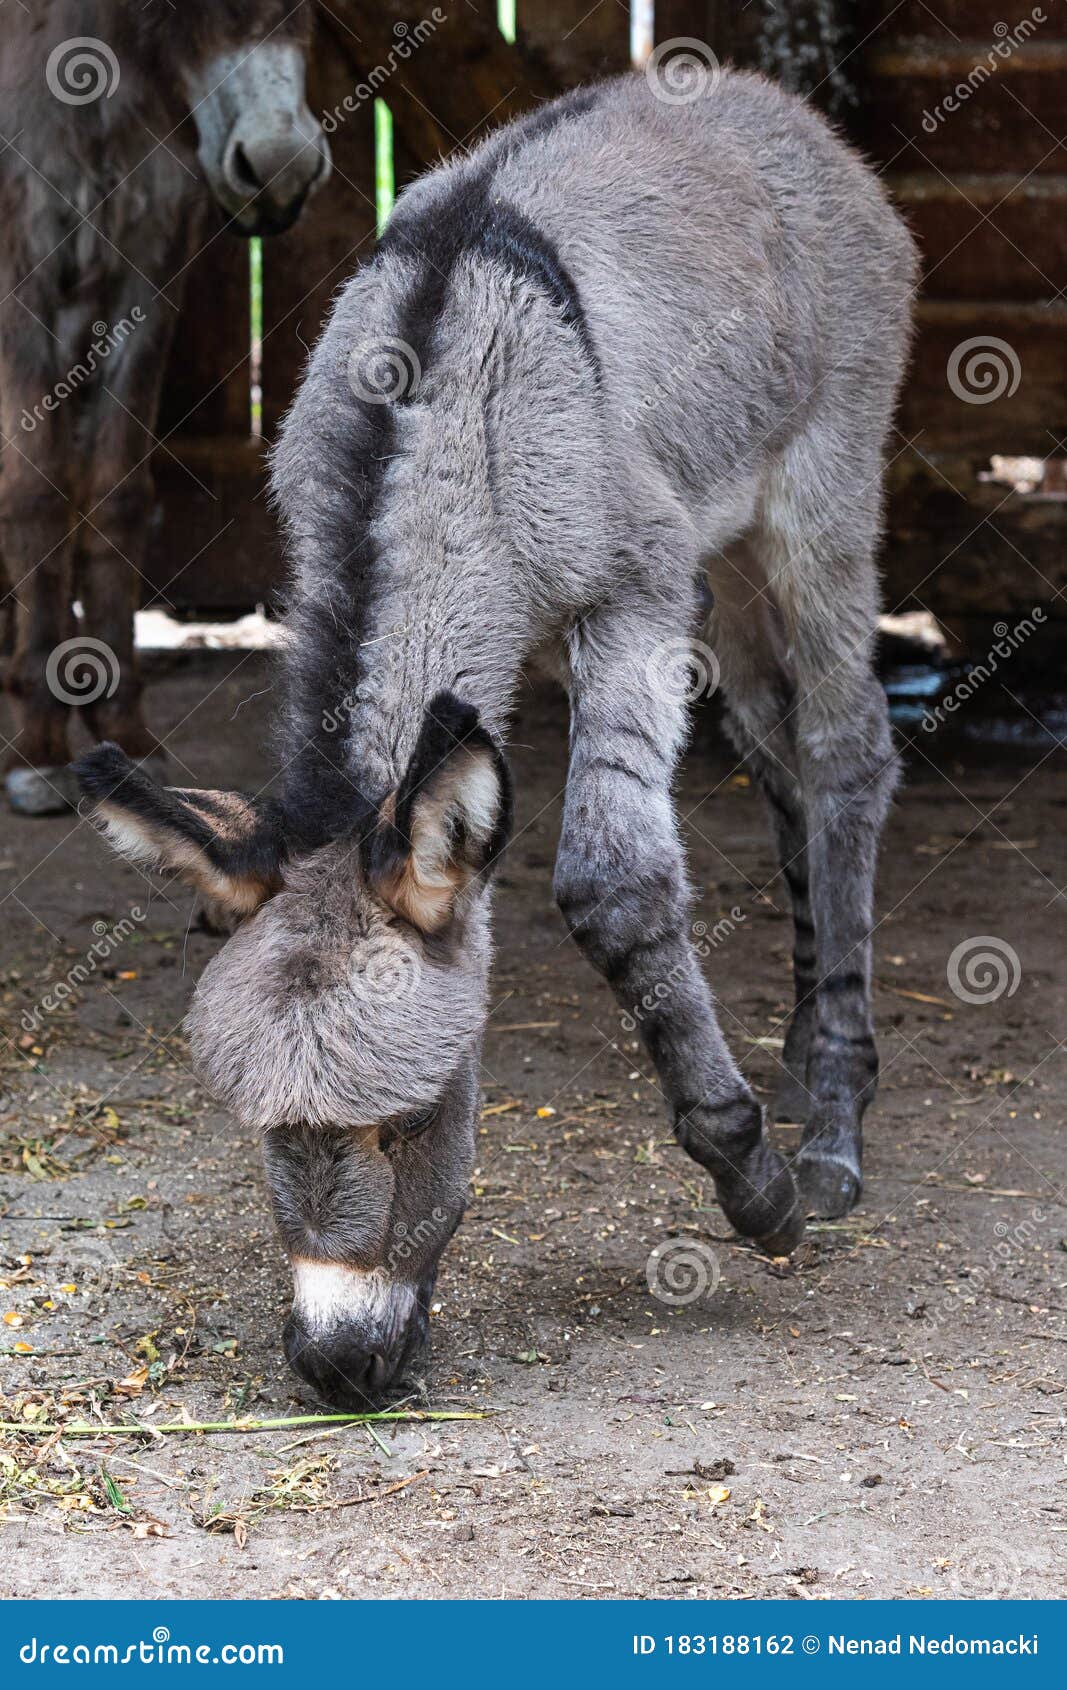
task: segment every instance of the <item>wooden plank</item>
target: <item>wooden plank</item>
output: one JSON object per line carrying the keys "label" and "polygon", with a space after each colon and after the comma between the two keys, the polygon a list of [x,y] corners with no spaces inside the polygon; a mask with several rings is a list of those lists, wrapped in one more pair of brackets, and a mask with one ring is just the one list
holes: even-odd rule
{"label": "wooden plank", "polygon": [[320,331],[331,299],[350,274],[372,253],[375,237],[374,99],[357,93],[349,63],[335,52],[333,38],[320,27],[309,67],[309,103],[328,133],[333,159],[333,174],[293,230],[263,245],[263,431],[269,438],[288,405],[309,351]]}
{"label": "wooden plank", "polygon": [[188,270],[184,303],[174,339],[163,390],[158,434],[165,438],[175,427],[193,435],[212,432],[248,435],[250,423],[250,388],[249,251],[247,241],[221,228],[213,216],[203,238],[201,249]]}
{"label": "wooden plank", "polygon": [[868,57],[869,90],[868,143],[876,155],[899,171],[934,169],[950,175],[961,172],[1015,173],[1017,179],[1033,170],[1061,173],[1064,157],[1056,142],[1062,128],[1067,68],[1067,43],[1030,43],[991,71],[983,57],[984,73],[975,73],[980,51],[966,46],[947,52],[879,50]]}
{"label": "wooden plank", "polygon": [[1067,498],[1019,495],[997,482],[981,479],[989,460],[979,454],[968,456],[955,449],[944,452],[905,452],[890,466],[887,538],[883,553],[884,601],[888,609],[929,608],[950,626],[966,615],[1007,616],[1041,606],[1051,620],[1067,618]]}
{"label": "wooden plank", "polygon": [[856,6],[849,0],[775,0],[774,5],[720,5],[715,18],[716,50],[726,53],[739,64],[758,68],[790,90],[807,95],[820,107],[849,124],[860,104],[864,70],[862,54],[857,49],[866,29],[860,27]]}
{"label": "wooden plank", "polygon": [[655,37],[657,44],[680,38],[689,38],[704,42],[718,53],[717,38],[720,28],[719,8],[714,0],[655,0]]}
{"label": "wooden plank", "polygon": [[546,61],[560,87],[568,87],[625,70],[630,64],[629,25],[629,7],[618,0],[605,0],[591,5],[588,0],[519,0],[517,11],[518,40],[521,45]]}
{"label": "wooden plank", "polygon": [[[1004,0],[875,0],[867,27],[876,31],[879,43],[895,37],[922,39],[946,46],[964,39],[984,43],[987,47],[1022,20],[1032,18],[1033,10],[1026,0],[1017,9],[1005,7]],[[1067,9],[1051,0],[1046,0],[1037,10],[1044,12],[1044,21],[1039,24],[1037,33],[1042,40],[1067,35]]]}
{"label": "wooden plank", "polygon": [[924,256],[924,292],[933,298],[1031,300],[1053,296],[1067,284],[1067,176],[1036,173],[1021,184],[1016,176],[965,175],[949,180],[932,172],[890,179],[891,192],[919,240]]}
{"label": "wooden plank", "polygon": [[[408,0],[320,0],[319,17],[334,49],[351,71],[354,91],[362,99],[362,89],[386,98],[415,158],[424,166],[558,92],[560,85],[544,54],[531,54],[505,41],[485,6],[427,6]],[[600,11],[621,12],[615,0],[604,0]]]}
{"label": "wooden plank", "polygon": [[276,522],[264,499],[254,495],[264,487],[263,443],[250,439],[174,436],[171,452],[155,454],[154,469],[158,496],[146,555],[145,574],[153,589],[145,592],[144,603],[158,601],[178,610],[191,609],[223,614],[243,611],[270,598],[283,576]]}
{"label": "wooden plank", "polygon": [[[919,306],[917,340],[902,401],[899,427],[907,437],[917,436],[920,449],[953,447],[959,451],[1049,454],[1057,440],[1067,435],[1067,305],[927,301]],[[987,359],[959,352],[970,341],[1003,343],[991,348]],[[950,368],[958,370],[954,387],[950,381]]]}

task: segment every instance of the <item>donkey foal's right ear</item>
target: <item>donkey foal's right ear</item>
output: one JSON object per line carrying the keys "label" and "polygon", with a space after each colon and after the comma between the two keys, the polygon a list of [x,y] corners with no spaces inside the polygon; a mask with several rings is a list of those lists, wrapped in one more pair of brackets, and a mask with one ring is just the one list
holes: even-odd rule
{"label": "donkey foal's right ear", "polygon": [[230,917],[249,915],[280,888],[284,851],[278,818],[270,803],[258,805],[235,792],[161,787],[114,744],[104,742],[72,765],[84,793],[93,803],[90,817],[120,854],[142,867],[162,872],[174,872]]}
{"label": "donkey foal's right ear", "polygon": [[452,916],[458,895],[478,876],[489,870],[506,844],[511,825],[512,797],[510,774],[500,746],[480,724],[477,711],[447,693],[440,693],[427,706],[419,736],[403,779],[384,804],[379,827],[367,842],[366,866],[371,886],[386,903],[425,934],[440,931]]}

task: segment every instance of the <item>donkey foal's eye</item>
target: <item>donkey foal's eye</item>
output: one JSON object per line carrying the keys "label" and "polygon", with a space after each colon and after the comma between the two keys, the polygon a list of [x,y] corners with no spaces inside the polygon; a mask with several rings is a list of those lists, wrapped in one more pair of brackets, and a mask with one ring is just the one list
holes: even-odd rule
{"label": "donkey foal's eye", "polygon": [[382,1123],[379,1128],[379,1147],[384,1149],[400,1140],[408,1140],[417,1137],[428,1129],[433,1123],[439,1111],[439,1105],[435,1105],[420,1111],[395,1116]]}

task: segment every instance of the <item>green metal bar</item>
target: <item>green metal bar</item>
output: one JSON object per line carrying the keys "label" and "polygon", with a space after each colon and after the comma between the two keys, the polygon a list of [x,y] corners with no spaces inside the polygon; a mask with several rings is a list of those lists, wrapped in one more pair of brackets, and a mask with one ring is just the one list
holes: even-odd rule
{"label": "green metal bar", "polygon": [[497,0],[497,20],[500,31],[508,42],[514,44],[516,37],[516,20],[517,0]]}
{"label": "green metal bar", "polygon": [[374,103],[375,123],[375,191],[377,232],[380,239],[389,218],[395,199],[395,174],[393,140],[393,122],[391,110],[384,100],[376,98]]}
{"label": "green metal bar", "polygon": [[248,242],[249,260],[250,412],[249,420],[250,432],[255,437],[262,436],[262,347],[263,325],[263,250],[261,237],[251,237]]}

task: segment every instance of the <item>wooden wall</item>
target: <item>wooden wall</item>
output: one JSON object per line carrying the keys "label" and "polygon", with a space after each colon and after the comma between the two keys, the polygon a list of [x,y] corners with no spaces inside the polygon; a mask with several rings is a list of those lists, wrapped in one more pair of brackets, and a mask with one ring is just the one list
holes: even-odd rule
{"label": "wooden wall", "polygon": [[[657,40],[688,36],[707,41],[721,57],[758,65],[810,92],[878,162],[921,242],[926,270],[916,349],[893,449],[886,593],[893,606],[922,603],[947,619],[1046,605],[1052,615],[1067,615],[1067,506],[1063,496],[1022,496],[983,476],[994,453],[1066,457],[1067,393],[1067,154],[1057,143],[1067,103],[1067,5],[1045,0],[1045,21],[951,112],[944,97],[971,76],[1027,8],[1006,12],[999,0],[875,0],[859,6],[836,0],[658,0]],[[197,264],[168,379],[156,472],[160,490],[151,572],[158,591],[177,608],[236,610],[269,597],[281,574],[274,526],[263,497],[262,443],[249,439],[248,252],[242,244],[221,233]],[[439,155],[567,85],[625,68],[629,52],[629,9],[619,0],[518,0],[519,40],[512,48],[495,29],[495,0],[467,0],[390,76],[383,89],[394,113],[398,185]],[[334,178],[296,230],[264,245],[263,427],[270,438],[334,291],[369,250],[375,238],[373,104],[365,99],[332,130]],[[402,0],[329,0],[320,11],[311,96],[314,111],[333,112],[431,9]],[[948,381],[949,361],[962,342],[1003,341],[1009,388],[992,404],[969,403]]]}

